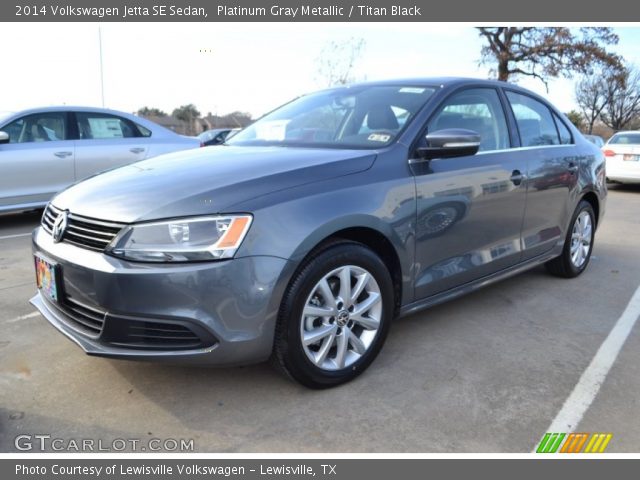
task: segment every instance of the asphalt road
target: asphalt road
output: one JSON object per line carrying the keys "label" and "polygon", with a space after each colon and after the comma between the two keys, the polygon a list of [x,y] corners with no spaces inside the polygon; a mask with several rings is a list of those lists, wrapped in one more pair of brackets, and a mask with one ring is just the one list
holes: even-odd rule
{"label": "asphalt road", "polygon": [[[350,384],[328,391],[310,391],[279,376],[267,365],[230,369],[191,368],[91,358],[51,327],[27,302],[35,290],[28,232],[39,222],[38,214],[0,217],[0,452],[14,451],[16,435],[47,435],[64,440],[58,446],[85,439],[101,439],[109,447],[115,439],[161,439],[193,439],[194,451],[209,452],[530,452],[543,436],[620,317],[640,283],[640,187],[612,187],[605,219],[597,233],[593,259],[586,273],[574,280],[555,279],[539,268],[454,301],[397,321],[380,356],[366,373]],[[637,374],[640,361],[640,326],[635,326],[576,431],[613,433],[607,452],[639,452],[640,446],[640,380]]]}

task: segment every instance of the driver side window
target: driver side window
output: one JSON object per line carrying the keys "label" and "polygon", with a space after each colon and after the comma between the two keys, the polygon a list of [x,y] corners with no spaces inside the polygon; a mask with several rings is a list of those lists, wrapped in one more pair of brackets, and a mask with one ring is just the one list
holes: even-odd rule
{"label": "driver side window", "polygon": [[44,112],[26,116],[18,119],[5,126],[3,130],[9,134],[9,143],[31,143],[67,140],[65,112]]}
{"label": "driver side window", "polygon": [[497,91],[491,88],[476,88],[459,92],[448,98],[443,105],[431,119],[428,124],[428,133],[446,129],[465,129],[474,131],[480,135],[481,141],[479,151],[488,151],[506,149],[510,146],[509,135],[503,109]]}

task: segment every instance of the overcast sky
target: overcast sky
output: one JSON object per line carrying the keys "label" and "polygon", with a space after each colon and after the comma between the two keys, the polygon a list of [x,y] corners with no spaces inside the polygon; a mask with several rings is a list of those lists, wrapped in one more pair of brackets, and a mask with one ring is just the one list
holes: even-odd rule
{"label": "overcast sky", "polygon": [[[132,112],[144,106],[155,107],[171,112],[177,106],[193,102],[204,115],[208,112],[223,114],[235,110],[247,111],[257,116],[298,95],[325,86],[318,82],[316,59],[326,42],[361,37],[367,44],[354,72],[360,80],[447,75],[488,78],[488,68],[479,66],[481,41],[473,26],[462,24],[392,23],[235,23],[100,23],[102,36],[105,105],[110,108]],[[36,24],[0,23],[0,42],[2,48],[2,74],[0,78],[0,111],[15,111],[30,107],[59,104],[101,106],[101,98],[98,23],[40,23]],[[640,27],[616,28],[621,43],[614,49],[629,61],[640,65]],[[573,85],[569,79],[550,82],[549,99],[565,112],[574,108]],[[520,84],[546,96],[542,82],[523,79]]]}

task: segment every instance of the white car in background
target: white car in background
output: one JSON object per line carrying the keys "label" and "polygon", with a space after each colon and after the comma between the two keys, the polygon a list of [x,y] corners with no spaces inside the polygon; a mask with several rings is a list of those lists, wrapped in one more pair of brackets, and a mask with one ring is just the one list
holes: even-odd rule
{"label": "white car in background", "polygon": [[602,148],[604,154],[606,158],[606,169],[607,179],[611,181],[623,183],[640,183],[640,131],[623,131],[613,135]]}
{"label": "white car in background", "polygon": [[0,213],[43,208],[53,195],[73,183],[105,170],[146,159],[162,154],[203,146],[198,138],[180,135],[145,119],[126,113],[106,109],[64,106],[28,110],[17,113],[0,115]]}

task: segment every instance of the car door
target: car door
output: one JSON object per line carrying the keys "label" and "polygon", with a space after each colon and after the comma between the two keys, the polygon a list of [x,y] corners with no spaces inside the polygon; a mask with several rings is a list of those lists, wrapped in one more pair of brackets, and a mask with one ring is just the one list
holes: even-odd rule
{"label": "car door", "polygon": [[570,131],[561,119],[544,103],[526,94],[507,90],[506,94],[513,113],[519,134],[522,150],[526,151],[529,158],[527,208],[523,223],[523,259],[528,259],[546,252],[559,242],[563,241],[573,209],[571,199],[575,197],[578,187],[578,171],[580,162],[586,158],[579,156]]}
{"label": "car door", "polygon": [[480,151],[475,155],[413,163],[417,194],[415,299],[425,298],[516,264],[521,258],[521,229],[526,200],[525,178],[527,169],[527,158],[511,149],[512,139],[508,127],[504,101],[496,88],[466,88],[449,96],[431,117],[427,124],[426,132],[455,128],[470,129],[481,135]]}
{"label": "car door", "polygon": [[80,180],[96,173],[116,167],[145,159],[149,150],[149,136],[145,136],[145,132],[129,119],[108,113],[82,111],[75,114],[79,137],[76,143],[76,179]]}
{"label": "car door", "polygon": [[9,143],[0,144],[0,208],[12,206],[35,206],[44,204],[57,192],[74,182],[74,142],[69,136],[68,113],[57,110],[26,115],[10,121],[0,129],[9,135]]}

